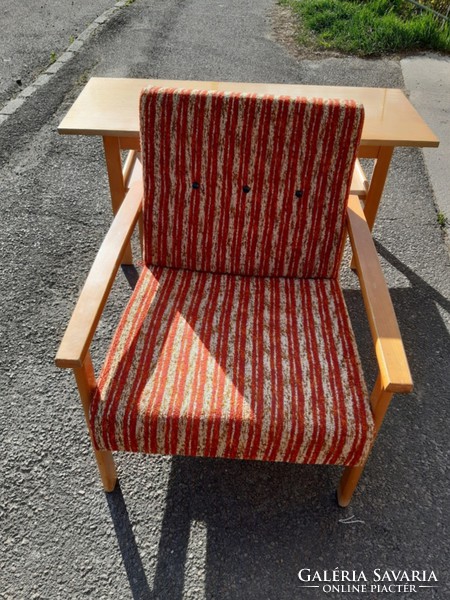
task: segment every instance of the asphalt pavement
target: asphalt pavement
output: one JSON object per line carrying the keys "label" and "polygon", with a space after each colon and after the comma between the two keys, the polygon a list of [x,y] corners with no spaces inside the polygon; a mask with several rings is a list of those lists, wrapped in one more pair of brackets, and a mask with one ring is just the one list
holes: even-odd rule
{"label": "asphalt pavement", "polygon": [[107,9],[115,4],[114,0],[91,0],[87,2],[75,2],[75,0],[27,0],[19,2],[12,2],[8,0],[0,0],[1,29],[0,48],[0,106],[17,94],[36,78],[85,28]]}
{"label": "asphalt pavement", "polygon": [[[340,510],[334,501],[339,468],[131,455],[118,455],[120,486],[110,495],[102,492],[92,456],[75,385],[70,373],[53,367],[54,356],[77,295],[112,217],[101,140],[57,135],[56,127],[90,76],[148,77],[406,87],[399,60],[363,60],[351,58],[296,60],[274,39],[271,20],[276,1],[137,0],[112,14],[87,37],[71,58],[0,123],[0,196],[2,219],[0,246],[2,253],[0,339],[0,598],[191,599],[286,599],[327,597],[320,589],[299,587],[298,570],[348,569],[372,574],[374,568],[435,572],[438,587],[393,595],[402,598],[447,598],[450,591],[449,502],[450,261],[445,237],[437,221],[437,210],[429,168],[420,149],[396,149],[374,234],[403,336],[415,383],[413,394],[395,398],[350,508]],[[368,379],[374,379],[373,351],[355,276],[345,268],[341,277]],[[130,269],[120,272],[93,347],[94,362],[98,367],[135,275]],[[332,597],[376,597],[370,594],[334,593]]]}

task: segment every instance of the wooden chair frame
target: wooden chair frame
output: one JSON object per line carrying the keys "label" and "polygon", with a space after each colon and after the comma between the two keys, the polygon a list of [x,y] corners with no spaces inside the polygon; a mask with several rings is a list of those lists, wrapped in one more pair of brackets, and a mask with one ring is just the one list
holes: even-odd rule
{"label": "wooden chair frame", "polygon": [[[411,392],[413,385],[400,333],[393,307],[366,218],[358,197],[350,195],[347,212],[347,227],[375,349],[379,373],[370,399],[375,423],[375,434],[379,430],[393,394]],[[143,195],[142,182],[137,182],[132,185],[119,209],[95,259],[77,303],[58,351],[55,362],[58,367],[73,369],[89,430],[89,406],[96,387],[96,381],[89,351],[90,345],[114,280],[141,213]],[[343,507],[348,505],[364,468],[364,465],[356,467],[345,467],[338,489],[338,504]],[[104,488],[108,493],[114,489],[117,479],[117,475],[111,451],[94,451]]]}

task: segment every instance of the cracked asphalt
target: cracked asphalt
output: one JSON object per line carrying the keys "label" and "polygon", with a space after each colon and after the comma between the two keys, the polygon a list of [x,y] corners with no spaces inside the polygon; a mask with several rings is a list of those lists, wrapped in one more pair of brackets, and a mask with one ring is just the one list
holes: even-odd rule
{"label": "cracked asphalt", "polygon": [[[420,598],[447,598],[450,590],[449,501],[449,455],[450,259],[442,232],[437,223],[433,192],[421,149],[398,149],[395,153],[374,234],[398,318],[415,383],[413,394],[395,398],[351,506],[343,511],[335,503],[338,468],[131,455],[117,455],[120,485],[111,495],[102,492],[71,373],[54,368],[54,355],[85,276],[111,220],[110,205],[101,140],[57,135],[57,126],[90,76],[152,77],[405,87],[398,60],[363,60],[348,58],[297,60],[278,44],[271,31],[275,0],[212,2],[205,0],[136,0],[98,28],[83,49],[0,126],[1,277],[0,285],[0,599],[79,599],[287,599],[325,597],[320,590],[300,588],[299,568],[364,570],[368,575],[375,569],[435,570],[439,587],[422,592]],[[344,267],[342,280],[369,382],[375,377],[372,346],[355,277]],[[117,319],[127,299],[135,272],[120,271],[94,343],[94,362],[98,367]],[[113,3],[89,3],[90,19]],[[45,65],[38,61],[29,72],[29,81]],[[353,514],[360,523],[348,524],[340,522]],[[396,597],[418,599],[420,594],[406,593]]]}

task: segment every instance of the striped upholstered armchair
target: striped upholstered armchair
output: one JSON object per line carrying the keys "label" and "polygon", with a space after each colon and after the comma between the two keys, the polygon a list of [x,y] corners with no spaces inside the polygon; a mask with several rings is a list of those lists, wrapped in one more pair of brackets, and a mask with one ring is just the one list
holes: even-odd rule
{"label": "striped upholstered armchair", "polygon": [[[412,385],[393,309],[359,200],[348,196],[363,120],[363,108],[352,102],[154,88],[143,91],[140,103],[143,182],[132,186],[94,263],[58,353],[57,365],[74,369],[104,487],[111,492],[117,479],[111,451],[122,451],[346,466],[338,491],[339,504],[348,505],[393,392],[409,391]],[[143,269],[117,329],[99,376],[95,380],[88,347],[125,248],[142,210]],[[379,373],[372,396],[368,397],[353,332],[337,276],[347,230],[350,237],[379,363]]]}

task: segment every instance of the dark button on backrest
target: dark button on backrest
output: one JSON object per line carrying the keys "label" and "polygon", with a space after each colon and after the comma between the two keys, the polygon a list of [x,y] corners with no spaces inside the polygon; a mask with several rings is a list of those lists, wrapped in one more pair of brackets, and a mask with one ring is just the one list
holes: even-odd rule
{"label": "dark button on backrest", "polygon": [[194,181],[192,184],[192,188],[196,190],[200,188],[200,184],[199,183]]}
{"label": "dark button on backrest", "polygon": [[297,190],[295,191],[295,195],[297,198],[301,198],[303,195],[303,190]]}
{"label": "dark button on backrest", "polygon": [[247,185],[244,185],[242,189],[245,194],[249,193],[251,188]]}

